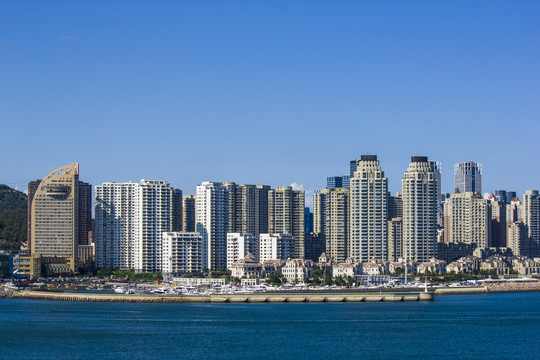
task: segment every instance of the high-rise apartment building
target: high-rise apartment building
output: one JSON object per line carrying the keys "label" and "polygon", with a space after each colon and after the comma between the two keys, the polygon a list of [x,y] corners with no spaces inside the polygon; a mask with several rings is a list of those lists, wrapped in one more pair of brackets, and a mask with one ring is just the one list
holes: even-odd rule
{"label": "high-rise apartment building", "polygon": [[258,237],[248,233],[227,233],[227,269],[232,269],[232,264],[243,258],[248,254],[252,254],[255,260],[257,260],[259,256],[259,248],[258,250],[259,241]]}
{"label": "high-rise apartment building", "polygon": [[350,178],[354,177],[354,173],[356,172],[358,164],[360,163],[361,159],[350,160],[350,175],[349,173]]}
{"label": "high-rise apartment building", "polygon": [[325,239],[322,234],[318,234],[311,232],[305,234],[305,258],[313,261],[318,262],[319,257],[326,252],[326,244]]}
{"label": "high-rise apartment building", "polygon": [[347,188],[350,187],[350,175],[344,175],[342,176],[333,176],[327,177],[327,185],[326,187],[330,189],[334,189],[343,187]]}
{"label": "high-rise apartment building", "polygon": [[403,249],[403,223],[401,217],[393,218],[388,221],[388,260],[393,262],[397,262],[400,258],[404,258]]}
{"label": "high-rise apartment building", "polygon": [[196,195],[184,195],[182,202],[182,208],[183,212],[182,213],[183,220],[182,221],[182,230],[185,232],[196,232]]}
{"label": "high-rise apartment building", "polygon": [[478,193],[482,194],[482,164],[474,162],[463,162],[459,163],[456,163],[454,167],[455,183],[455,190],[457,190],[461,193],[470,192]]}
{"label": "high-rise apartment building", "polygon": [[[161,267],[161,260],[160,242],[163,232],[169,232],[173,227],[173,210],[175,207],[174,203],[178,201],[174,194],[175,190],[169,186],[169,184],[162,180],[143,180],[140,182],[142,219],[140,237],[135,243],[135,271],[140,272],[157,272]],[[179,196],[181,200],[181,192]]]}
{"label": "high-rise apartment building", "polygon": [[290,234],[294,237],[295,247],[295,258],[304,258],[305,254],[304,229],[304,216],[305,198],[304,191],[297,191],[289,186],[283,186],[276,189],[271,189],[268,193],[269,215],[269,233],[276,234]]}
{"label": "high-rise apartment building", "polygon": [[286,260],[295,256],[296,239],[290,234],[259,234],[259,261],[263,263],[268,260]]}
{"label": "high-rise apartment building", "polygon": [[440,229],[444,228],[443,227],[443,221],[444,211],[442,203],[442,197],[441,190],[442,186],[441,167],[441,162],[435,161],[430,160],[429,163],[437,181],[437,224]]}
{"label": "high-rise apartment building", "polygon": [[108,182],[96,187],[95,202],[95,233],[96,267],[111,267],[123,269],[132,269],[138,272],[150,272],[161,271],[162,261],[161,243],[163,232],[170,232],[173,226],[173,214],[174,202],[179,200],[174,195],[174,190],[164,180],[141,180],[141,183],[118,183]]}
{"label": "high-rise apartment building", "polygon": [[388,195],[388,209],[387,213],[388,219],[389,220],[396,218],[400,218],[402,217],[403,209],[403,204],[401,194],[400,192],[397,192],[395,196]]}
{"label": "high-rise apartment building", "polygon": [[78,269],[79,222],[79,165],[75,163],[57,169],[47,175],[39,184],[33,195],[31,203],[31,256],[54,256],[66,258],[70,268],[75,273]]}
{"label": "high-rise apartment building", "polygon": [[304,210],[304,231],[305,233],[309,233],[313,232],[314,224],[313,212],[311,212],[311,210],[309,207],[305,207]]}
{"label": "high-rise apartment building", "polygon": [[388,184],[388,180],[384,175],[376,155],[363,155],[351,180],[349,211],[349,229],[348,256],[362,262],[367,262],[372,259],[387,260],[388,256],[387,237]]}
{"label": "high-rise apartment building", "polygon": [[528,234],[527,227],[521,222],[517,222],[509,225],[507,231],[507,247],[511,249],[513,255],[520,256],[529,256],[530,252]]}
{"label": "high-rise apartment building", "polygon": [[27,206],[27,239],[25,244],[23,244],[21,250],[30,250],[32,241],[31,242],[32,234],[32,202],[35,194],[42,180],[35,180],[28,183],[27,193],[28,191]]}
{"label": "high-rise apartment building", "polygon": [[327,186],[325,186],[329,189],[332,189],[339,188],[343,187],[343,177],[341,176],[331,176],[327,177]]}
{"label": "high-rise apartment building", "polygon": [[471,192],[461,193],[457,192],[450,195],[450,198],[445,201],[444,208],[444,241],[447,243],[459,243],[474,244],[480,248],[485,248],[491,246],[491,205],[489,200],[483,198],[479,194]]}
{"label": "high-rise apartment building", "polygon": [[162,234],[161,249],[161,266],[160,270],[163,275],[168,274],[174,274],[176,275],[188,273],[189,274],[202,272],[202,259],[203,241],[201,235],[195,232],[165,232]]}
{"label": "high-rise apartment building", "polygon": [[89,234],[91,230],[92,208],[92,185],[81,181],[79,181],[79,245],[91,245],[91,239],[89,238]]}
{"label": "high-rise apartment building", "polygon": [[139,184],[130,182],[120,183],[107,182],[95,187],[95,248],[96,256],[95,260],[97,268],[110,267],[120,269],[135,269],[135,241],[140,237],[141,225],[140,197]]}
{"label": "high-rise apartment building", "polygon": [[[88,237],[91,230],[92,208],[92,186],[86,182],[79,181],[79,206],[78,214],[79,212],[78,233],[79,245],[90,245],[91,239]],[[28,196],[27,219],[27,241],[24,245],[24,249],[31,249],[32,227],[32,201],[37,190],[42,180],[28,182]]]}
{"label": "high-rise apartment building", "polygon": [[523,197],[523,222],[527,229],[529,242],[529,257],[540,257],[540,195],[538,190],[527,190]]}
{"label": "high-rise apartment building", "polygon": [[243,184],[234,186],[234,191],[229,191],[229,202],[234,203],[232,207],[233,213],[228,215],[233,222],[229,224],[229,232],[249,233],[258,236],[259,233],[268,233],[268,194],[270,187],[266,185],[247,185]]}
{"label": "high-rise apartment building", "polygon": [[497,199],[498,200],[503,203],[507,205],[511,203],[513,199],[515,199],[517,196],[516,192],[512,191],[499,190],[495,190],[493,193]]}
{"label": "high-rise apartment building", "polygon": [[429,261],[430,258],[435,256],[437,252],[437,180],[435,175],[432,170],[427,157],[421,156],[413,156],[402,180],[403,222],[403,232],[404,254],[407,258],[422,262]]}
{"label": "high-rise apartment building", "polygon": [[520,201],[516,196],[509,204],[506,208],[506,214],[507,226],[510,226],[512,223],[523,222],[524,215],[523,214],[523,206]]}
{"label": "high-rise apartment building", "polygon": [[319,237],[323,237],[326,244],[326,254],[339,262],[344,262],[347,257],[347,247],[349,228],[348,229],[349,197],[350,188],[337,188],[335,189],[325,189],[316,191],[314,195],[314,231]]}
{"label": "high-rise apartment building", "polygon": [[171,232],[181,232],[183,229],[183,198],[181,189],[176,189],[172,188],[172,197],[171,201],[172,207],[171,212],[172,210],[171,217],[172,217],[171,222]]}
{"label": "high-rise apartment building", "polygon": [[204,243],[203,252],[203,269],[225,269],[227,265],[226,260],[226,235],[229,229],[229,212],[230,210],[227,191],[227,187],[221,183],[211,182],[204,182],[197,187],[196,200],[196,220],[197,232],[201,234]]}
{"label": "high-rise apartment building", "polygon": [[505,202],[500,200],[493,193],[487,198],[490,202],[491,212],[491,238],[490,247],[507,247],[507,222],[506,217],[507,213],[506,204]]}
{"label": "high-rise apartment building", "polygon": [[[207,244],[206,255],[208,269],[225,269],[227,265],[227,233],[248,233],[257,237],[260,233],[268,233],[268,213],[269,209],[268,194],[270,187],[265,185],[238,185],[233,182],[212,183],[206,182],[197,187],[196,206],[197,231],[200,231]],[[199,194],[206,197],[199,200]]]}

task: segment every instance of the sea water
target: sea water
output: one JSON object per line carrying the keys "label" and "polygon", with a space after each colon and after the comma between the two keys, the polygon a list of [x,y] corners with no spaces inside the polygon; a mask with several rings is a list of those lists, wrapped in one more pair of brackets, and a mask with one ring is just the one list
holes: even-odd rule
{"label": "sea water", "polygon": [[433,302],[369,303],[316,303],[294,304],[290,303],[238,304],[153,304],[64,302],[0,299],[0,359],[272,359],[523,359],[540,359],[540,293],[478,295],[437,296]]}

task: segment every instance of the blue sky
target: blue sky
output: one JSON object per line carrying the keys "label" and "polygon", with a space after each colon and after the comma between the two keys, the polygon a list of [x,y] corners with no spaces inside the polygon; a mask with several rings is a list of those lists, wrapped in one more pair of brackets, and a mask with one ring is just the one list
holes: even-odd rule
{"label": "blue sky", "polygon": [[25,183],[69,162],[80,162],[81,179],[92,183],[163,178],[189,195],[201,181],[230,181],[278,186],[298,183],[308,190],[324,188],[327,176],[348,173],[348,161],[366,153],[378,155],[392,192],[399,191],[400,181],[412,155],[426,155],[443,163],[443,192],[453,191],[453,162],[473,160],[484,163],[484,191],[503,189],[519,191],[540,187],[539,145],[540,83],[540,3],[531,1],[302,1],[29,1],[0,3],[0,104],[2,168],[0,182],[25,189]]}

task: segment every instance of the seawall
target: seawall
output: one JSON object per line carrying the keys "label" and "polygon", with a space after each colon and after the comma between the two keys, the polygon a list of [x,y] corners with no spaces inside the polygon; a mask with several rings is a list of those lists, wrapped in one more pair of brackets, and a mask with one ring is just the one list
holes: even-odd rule
{"label": "seawall", "polygon": [[132,303],[292,303],[353,302],[391,302],[414,301],[434,301],[433,292],[406,291],[392,293],[386,292],[382,293],[376,292],[341,292],[337,291],[327,292],[308,291],[308,292],[282,293],[224,294],[202,295],[130,295],[55,293],[43,291],[21,291],[13,294],[12,298],[35,300],[69,301],[86,302],[109,302]]}
{"label": "seawall", "polygon": [[482,287],[456,287],[440,288],[435,290],[434,293],[436,295],[455,295],[478,294],[503,293],[537,292],[540,292],[540,286],[484,286]]}

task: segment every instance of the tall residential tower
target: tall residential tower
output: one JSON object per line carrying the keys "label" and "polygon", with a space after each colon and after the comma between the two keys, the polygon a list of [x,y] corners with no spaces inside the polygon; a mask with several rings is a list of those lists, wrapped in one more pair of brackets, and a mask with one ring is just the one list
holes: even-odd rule
{"label": "tall residential tower", "polygon": [[402,182],[403,220],[403,235],[404,255],[408,258],[421,262],[429,261],[430,258],[435,256],[437,251],[437,179],[426,156],[413,156],[407,170],[404,175]]}
{"label": "tall residential tower", "polygon": [[366,263],[372,259],[387,260],[388,256],[387,236],[388,180],[384,175],[376,155],[362,155],[357,165],[357,169],[351,180],[349,211],[349,229],[348,256]]}

